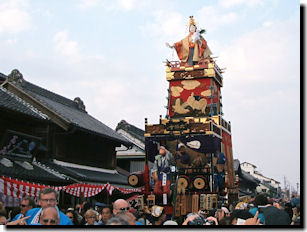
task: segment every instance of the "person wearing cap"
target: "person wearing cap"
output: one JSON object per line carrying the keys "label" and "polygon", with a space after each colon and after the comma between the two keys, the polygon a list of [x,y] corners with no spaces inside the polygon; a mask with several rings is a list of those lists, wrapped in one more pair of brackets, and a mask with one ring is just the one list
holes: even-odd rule
{"label": "person wearing cap", "polygon": [[152,171],[153,175],[153,178],[155,182],[154,187],[154,193],[157,194],[161,194],[165,193],[169,194],[170,192],[170,178],[171,166],[175,165],[174,159],[172,155],[164,146],[160,146],[159,150],[159,154],[155,157],[155,159]]}

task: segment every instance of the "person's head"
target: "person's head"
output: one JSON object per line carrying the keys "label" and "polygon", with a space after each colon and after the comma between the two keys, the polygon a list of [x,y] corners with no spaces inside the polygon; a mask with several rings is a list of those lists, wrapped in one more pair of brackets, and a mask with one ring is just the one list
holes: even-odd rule
{"label": "person's head", "polygon": [[189,26],[189,32],[196,32],[197,28],[196,25],[192,24]]}
{"label": "person's head", "polygon": [[68,211],[67,210],[66,215],[72,222],[74,220],[74,216],[73,211]]}
{"label": "person's head", "polygon": [[79,224],[78,220],[78,216],[75,210],[71,208],[66,211],[66,216],[72,221],[74,225],[78,225]]}
{"label": "person's head", "polygon": [[123,219],[123,220],[128,222],[129,225],[135,225],[136,219],[136,218],[132,213],[128,212],[120,212],[115,216],[122,219]]}
{"label": "person's head", "polygon": [[98,215],[97,211],[90,209],[88,210],[87,210],[84,216],[86,221],[88,225],[94,225],[94,224],[97,219],[97,215]]}
{"label": "person's head", "polygon": [[40,215],[40,219],[39,220],[40,224],[45,225],[58,225],[60,221],[59,215],[57,209],[54,207],[46,207],[45,209],[44,207]]}
{"label": "person's head", "polygon": [[82,205],[80,204],[76,204],[75,208],[78,212],[82,207]]}
{"label": "person's head", "polygon": [[185,152],[186,148],[184,145],[185,144],[180,143],[178,146],[178,150],[181,152]]}
{"label": "person's head", "polygon": [[27,196],[23,198],[20,204],[21,213],[24,215],[28,212],[27,211],[33,208],[35,208],[36,205],[35,204],[34,200],[30,197]]}
{"label": "person's head", "polygon": [[46,188],[42,190],[39,195],[39,205],[43,208],[51,207],[55,207],[57,204],[58,193],[53,189],[50,188]]}
{"label": "person's head", "polygon": [[253,216],[249,211],[240,209],[236,209],[231,213],[230,220],[232,225],[236,225],[239,218],[245,220],[249,218],[252,218]]}
{"label": "person's head", "polygon": [[5,214],[0,214],[0,225],[6,225],[7,222],[7,218]]}
{"label": "person's head", "polygon": [[299,216],[300,212],[300,205],[298,205],[294,208],[296,208],[296,211]]}
{"label": "person's head", "polygon": [[223,210],[225,214],[225,216],[230,216],[230,211],[225,207],[221,207],[221,210]]}
{"label": "person's head", "polygon": [[104,223],[106,223],[112,216],[112,212],[110,208],[108,207],[104,207],[101,211],[101,218]]}
{"label": "person's head", "polygon": [[163,156],[165,156],[167,152],[166,148],[164,146],[160,146],[159,150],[159,154]]}
{"label": "person's head", "polygon": [[263,209],[263,213],[265,222],[265,225],[290,225],[291,221],[291,220],[288,213],[286,211],[282,210],[279,209],[273,206],[268,206]]}
{"label": "person's head", "polygon": [[227,217],[223,217],[219,222],[219,225],[231,225],[232,219],[230,216],[225,216]]}
{"label": "person's head", "polygon": [[7,215],[7,213],[3,202],[0,201],[0,214],[3,215]]}
{"label": "person's head", "polygon": [[117,217],[113,217],[107,221],[106,225],[129,225],[129,223],[121,218]]}
{"label": "person's head", "polygon": [[131,210],[130,209],[130,205],[126,200],[122,199],[120,199],[116,200],[113,204],[113,214],[115,215],[119,213],[119,212],[123,212]]}
{"label": "person's head", "polygon": [[0,203],[0,210],[4,209],[5,207],[4,208],[4,204],[1,200]]}
{"label": "person's head", "polygon": [[160,206],[154,205],[152,208],[152,210],[151,215],[153,216],[154,224],[157,225],[162,225],[163,223],[166,219],[166,215],[164,209],[165,208]]}
{"label": "person's head", "polygon": [[87,211],[88,210],[92,208],[92,206],[90,202],[85,201],[82,203],[82,207],[81,214],[84,215]]}
{"label": "person's head", "polygon": [[268,204],[269,202],[268,203],[268,199],[266,195],[267,194],[260,194],[256,196],[254,202],[255,206],[264,206]]}

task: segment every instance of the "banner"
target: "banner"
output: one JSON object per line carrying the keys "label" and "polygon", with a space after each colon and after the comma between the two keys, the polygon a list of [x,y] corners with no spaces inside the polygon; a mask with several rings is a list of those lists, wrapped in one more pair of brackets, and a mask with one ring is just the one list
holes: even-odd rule
{"label": "banner", "polygon": [[115,189],[125,194],[134,193],[140,193],[144,189],[140,188],[128,189],[114,186],[108,183],[103,185],[98,185],[82,183],[78,183],[65,186],[52,186],[32,183],[18,180],[7,177],[2,176],[0,179],[0,193],[2,193],[6,196],[10,196],[16,198],[22,198],[26,196],[34,197],[38,197],[41,190],[45,188],[52,188],[58,191],[64,191],[69,194],[78,197],[82,196],[83,197],[91,197],[99,194],[102,190],[106,189],[109,195],[111,195]]}

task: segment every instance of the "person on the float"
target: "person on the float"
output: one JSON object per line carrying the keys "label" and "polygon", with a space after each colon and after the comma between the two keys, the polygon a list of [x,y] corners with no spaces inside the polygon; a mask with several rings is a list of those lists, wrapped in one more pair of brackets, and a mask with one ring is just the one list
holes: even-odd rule
{"label": "person on the float", "polygon": [[186,168],[190,167],[191,163],[191,160],[189,155],[186,151],[186,148],[184,144],[183,143],[179,143],[178,147],[178,151],[177,151],[175,156],[175,160],[178,160],[181,164],[181,166]]}
{"label": "person on the float", "polygon": [[159,150],[159,154],[155,157],[154,165],[152,170],[153,178],[155,182],[154,187],[154,193],[157,194],[161,194],[165,193],[169,194],[170,192],[170,177],[171,167],[175,164],[173,156],[164,146],[160,146]]}

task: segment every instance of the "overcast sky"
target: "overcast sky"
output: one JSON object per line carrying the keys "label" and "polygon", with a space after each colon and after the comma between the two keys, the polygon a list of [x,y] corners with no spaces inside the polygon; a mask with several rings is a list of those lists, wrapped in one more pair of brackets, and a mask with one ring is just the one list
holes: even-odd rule
{"label": "overcast sky", "polygon": [[199,27],[207,30],[205,37],[221,68],[226,68],[224,75],[224,85],[222,89],[224,118],[232,123],[233,147],[234,156],[242,162],[246,161],[255,164],[263,175],[273,178],[283,183],[283,175],[295,186],[300,177],[299,161],[300,128],[299,79],[299,1],[275,0],[201,0],[195,1],[151,0],[76,0],[54,1],[20,0],[0,0],[0,73],[9,74],[12,69],[17,67],[27,80],[71,99],[79,96],[84,102],[89,113],[107,125],[114,129],[119,121],[123,119],[144,130],[144,117],[148,118],[150,123],[158,123],[160,113],[165,117],[165,110],[168,83],[165,78],[163,61],[177,59],[176,53],[165,46],[165,42],[174,43],[186,36],[188,17],[193,14]]}

